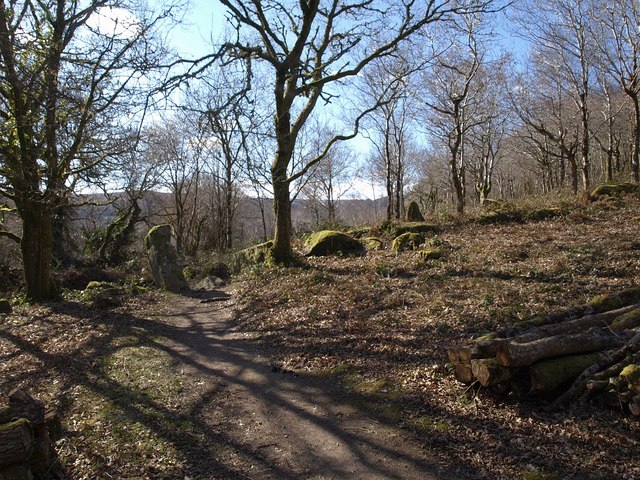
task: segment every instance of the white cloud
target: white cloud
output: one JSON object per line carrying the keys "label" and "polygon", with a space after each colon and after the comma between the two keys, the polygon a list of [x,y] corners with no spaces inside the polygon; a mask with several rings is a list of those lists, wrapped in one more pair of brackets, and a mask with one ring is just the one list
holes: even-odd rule
{"label": "white cloud", "polygon": [[122,38],[130,38],[138,33],[140,25],[138,19],[129,11],[122,8],[106,7],[98,10],[87,20],[87,26],[92,29],[103,35],[112,36]]}

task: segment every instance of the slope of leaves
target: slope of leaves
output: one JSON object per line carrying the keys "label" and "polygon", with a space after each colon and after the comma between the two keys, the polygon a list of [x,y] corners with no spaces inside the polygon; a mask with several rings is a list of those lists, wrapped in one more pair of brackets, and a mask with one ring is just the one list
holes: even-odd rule
{"label": "slope of leaves", "polygon": [[253,333],[272,354],[279,368],[315,372],[336,372],[336,381],[345,380],[338,372],[350,371],[350,386],[383,381],[400,401],[402,414],[395,420],[420,434],[433,453],[457,468],[464,478],[636,478],[640,476],[640,438],[638,420],[592,405],[556,411],[543,399],[520,399],[492,397],[488,392],[460,385],[444,367],[446,346],[527,318],[585,303],[594,296],[636,286],[640,275],[640,247],[636,233],[640,231],[639,198],[629,196],[624,201],[605,201],[572,209],[569,213],[534,222],[480,225],[472,221],[448,226],[438,237],[444,245],[441,259],[423,261],[417,252],[405,252],[397,256],[387,249],[357,258],[308,258],[308,267],[288,270],[256,269],[247,273],[238,287],[244,300],[238,316],[245,329]]}

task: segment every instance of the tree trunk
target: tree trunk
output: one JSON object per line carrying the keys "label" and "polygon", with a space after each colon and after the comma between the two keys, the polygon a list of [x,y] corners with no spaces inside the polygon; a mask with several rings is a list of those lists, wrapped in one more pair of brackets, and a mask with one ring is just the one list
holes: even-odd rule
{"label": "tree trunk", "polygon": [[541,361],[536,363],[530,367],[531,387],[529,393],[535,395],[553,392],[561,386],[573,381],[586,369],[598,361],[601,356],[598,352],[593,354],[573,355]]}
{"label": "tree trunk", "polygon": [[566,156],[569,164],[571,180],[571,188],[574,195],[578,193],[578,167],[574,152],[573,152]]}
{"label": "tree trunk", "polygon": [[483,386],[487,387],[499,384],[507,381],[511,379],[519,372],[518,368],[507,367],[499,365],[494,358],[484,358],[471,360],[471,368],[474,376]]}
{"label": "tree trunk", "polygon": [[589,114],[587,102],[587,86],[586,83],[583,87],[585,92],[580,95],[581,100],[580,100],[582,127],[581,157],[581,168],[582,172],[583,188],[585,192],[589,191],[590,185],[590,143],[589,120]]}
{"label": "tree trunk", "polygon": [[510,340],[519,343],[526,343],[548,337],[560,335],[575,334],[585,332],[591,328],[603,327],[609,325],[616,319],[626,314],[634,311],[640,309],[640,304],[636,304],[597,314],[587,315],[577,319],[544,325],[528,332],[514,337]]}
{"label": "tree trunk", "polygon": [[618,336],[609,328],[591,330],[585,333],[569,335],[561,335],[545,338],[527,343],[507,342],[498,345],[498,351],[496,357],[500,365],[513,367],[520,366],[528,366],[539,360],[581,353],[585,353],[622,346],[625,341],[624,336]]}
{"label": "tree trunk", "polygon": [[293,255],[291,245],[292,224],[291,213],[291,204],[289,187],[289,183],[286,177],[286,170],[282,175],[276,170],[272,172],[272,181],[274,197],[275,228],[273,249],[272,253],[275,263],[288,263],[291,259]]}
{"label": "tree trunk", "polygon": [[0,468],[27,461],[31,455],[33,447],[33,431],[27,419],[20,419],[14,422],[0,426]]}
{"label": "tree trunk", "polygon": [[57,297],[58,291],[52,278],[51,263],[53,252],[53,211],[47,203],[28,200],[17,202],[23,225],[21,248],[27,293],[28,298],[35,300],[49,300]]}
{"label": "tree trunk", "polygon": [[634,141],[631,165],[632,169],[632,180],[637,183],[640,181],[640,100],[638,94],[636,94],[630,95],[633,101],[634,109],[634,125],[633,129]]}

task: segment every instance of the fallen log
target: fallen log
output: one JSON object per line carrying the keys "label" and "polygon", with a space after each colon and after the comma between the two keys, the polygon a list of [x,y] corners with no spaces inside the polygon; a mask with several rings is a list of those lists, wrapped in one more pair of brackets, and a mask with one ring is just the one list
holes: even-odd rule
{"label": "fallen log", "polygon": [[455,363],[455,373],[456,379],[462,383],[467,385],[472,384],[475,380],[472,370],[471,366],[469,364],[461,363]]}
{"label": "fallen log", "polygon": [[40,426],[45,424],[45,408],[43,402],[36,400],[21,389],[14,389],[9,395],[9,407],[15,419],[16,418],[26,418],[35,426]]}
{"label": "fallen log", "polygon": [[521,343],[526,343],[548,337],[560,335],[576,334],[587,331],[592,328],[606,327],[619,318],[629,314],[635,315],[640,314],[640,304],[633,305],[610,311],[596,314],[588,315],[577,319],[555,324],[544,325],[524,334],[512,338],[511,341]]}
{"label": "fallen log", "polygon": [[623,349],[611,350],[603,353],[597,361],[587,368],[576,378],[571,386],[561,395],[553,402],[558,405],[568,403],[583,395],[587,388],[587,382],[597,373],[610,367],[617,364],[627,357],[627,348],[626,345]]}
{"label": "fallen log", "polygon": [[510,341],[498,344],[496,357],[499,364],[507,367],[527,366],[531,365],[537,361],[552,358],[581,353],[587,353],[611,348],[622,347],[627,337],[617,335],[609,329],[594,329],[587,332],[569,335],[560,335],[544,338],[526,343],[522,343]]}
{"label": "fallen log", "polygon": [[507,381],[513,378],[521,369],[506,367],[498,364],[495,358],[486,358],[482,359],[474,359],[470,361],[473,377],[479,381],[481,385],[487,387],[496,385]]}
{"label": "fallen log", "polygon": [[2,468],[27,461],[31,455],[33,450],[33,431],[30,422],[25,419],[19,419],[8,424],[0,425],[0,468]]}
{"label": "fallen log", "polygon": [[626,306],[640,303],[640,287],[636,287],[617,293],[597,296],[592,299],[586,304],[551,313],[545,316],[535,317],[518,323],[498,333],[496,337],[514,337],[533,328],[549,324],[554,324],[562,322],[569,321],[585,316],[599,313],[621,308]]}
{"label": "fallen log", "polygon": [[598,362],[602,354],[595,353],[593,354],[573,355],[540,361],[533,364],[530,368],[531,387],[529,393],[533,395],[538,395],[556,391],[559,387],[568,383],[574,380],[586,369],[590,366]]}
{"label": "fallen log", "polygon": [[628,312],[615,319],[611,324],[612,329],[616,329],[624,330],[626,329],[630,330],[640,327],[640,309],[635,309]]}

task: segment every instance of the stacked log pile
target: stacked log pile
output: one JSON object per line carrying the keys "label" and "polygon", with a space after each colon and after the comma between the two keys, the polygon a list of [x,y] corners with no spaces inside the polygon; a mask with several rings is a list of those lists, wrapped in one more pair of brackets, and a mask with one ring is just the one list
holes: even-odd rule
{"label": "stacked log pile", "polygon": [[500,332],[496,332],[449,348],[447,352],[458,380],[466,384],[478,383],[483,386],[505,393],[512,392],[553,397],[556,403],[563,404],[579,400],[598,398],[617,406],[622,406],[634,415],[640,415],[640,288],[612,296],[602,297],[593,303],[526,322]]}
{"label": "stacked log pile", "polygon": [[9,394],[9,406],[0,410],[0,480],[33,480],[60,479],[59,464],[52,442],[60,438],[61,432],[60,422],[54,412],[46,411],[43,403],[34,399],[22,390],[15,390]]}

